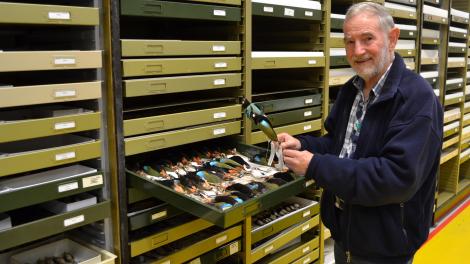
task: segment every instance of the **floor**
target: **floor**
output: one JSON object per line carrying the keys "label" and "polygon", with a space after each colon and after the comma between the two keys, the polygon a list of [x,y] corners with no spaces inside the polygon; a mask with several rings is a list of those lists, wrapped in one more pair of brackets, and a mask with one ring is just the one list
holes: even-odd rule
{"label": "floor", "polygon": [[[427,242],[419,249],[414,258],[413,264],[470,264],[470,197],[469,197],[463,202],[436,225],[436,227],[432,229]],[[334,264],[333,242],[331,238],[325,241],[325,264]]]}

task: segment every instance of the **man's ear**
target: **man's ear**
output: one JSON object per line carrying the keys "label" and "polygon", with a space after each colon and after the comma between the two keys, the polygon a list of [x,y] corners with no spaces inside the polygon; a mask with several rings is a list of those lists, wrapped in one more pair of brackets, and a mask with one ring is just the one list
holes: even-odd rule
{"label": "man's ear", "polygon": [[398,40],[400,33],[400,29],[396,27],[395,27],[391,29],[389,33],[389,48],[390,50],[394,50]]}

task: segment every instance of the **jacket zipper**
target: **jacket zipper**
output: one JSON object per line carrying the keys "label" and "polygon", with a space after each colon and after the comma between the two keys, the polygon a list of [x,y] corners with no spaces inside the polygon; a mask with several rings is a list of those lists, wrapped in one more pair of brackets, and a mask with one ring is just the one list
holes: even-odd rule
{"label": "jacket zipper", "polygon": [[401,222],[401,224],[402,230],[407,241],[408,241],[408,237],[407,232],[405,228],[405,215],[404,208],[405,210],[405,205],[404,203],[400,203]]}
{"label": "jacket zipper", "polygon": [[348,217],[346,239],[346,261],[347,263],[351,263],[351,254],[349,245],[350,241],[350,226],[351,220],[352,206],[350,205],[348,205]]}

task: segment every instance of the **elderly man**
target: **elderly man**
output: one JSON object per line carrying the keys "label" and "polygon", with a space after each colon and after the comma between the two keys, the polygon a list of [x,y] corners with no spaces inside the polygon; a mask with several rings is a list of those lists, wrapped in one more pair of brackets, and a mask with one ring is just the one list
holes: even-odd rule
{"label": "elderly man", "polygon": [[437,172],[439,164],[442,141],[443,117],[442,108],[430,85],[418,75],[407,69],[401,57],[393,52],[399,36],[399,29],[395,27],[393,19],[381,5],[365,2],[351,6],[347,13],[344,26],[344,39],[348,61],[357,74],[342,87],[325,125],[328,134],[322,137],[302,136],[296,138],[284,133],[279,135],[286,165],[296,173],[314,179],[324,190],[321,203],[321,214],[323,222],[330,230],[335,243],[335,263],[411,263],[414,254],[427,238],[431,223]]}

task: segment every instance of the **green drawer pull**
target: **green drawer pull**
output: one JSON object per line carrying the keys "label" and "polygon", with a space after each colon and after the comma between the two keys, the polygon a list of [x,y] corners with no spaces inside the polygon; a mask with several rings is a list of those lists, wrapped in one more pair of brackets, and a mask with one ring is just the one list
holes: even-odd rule
{"label": "green drawer pull", "polygon": [[149,140],[147,143],[147,147],[151,149],[155,148],[159,148],[165,146],[166,144],[166,143],[165,139],[161,138],[163,139],[159,139]]}
{"label": "green drawer pull", "polygon": [[166,241],[167,239],[168,241],[168,234],[166,233],[164,234],[162,234],[152,238],[152,245],[155,246],[156,246],[161,243]]}
{"label": "green drawer pull", "polygon": [[144,129],[150,130],[160,128],[164,128],[164,121],[162,120],[153,120],[155,121],[150,121],[145,123],[144,127],[146,128]]}
{"label": "green drawer pull", "polygon": [[157,64],[155,65],[146,65],[145,68],[145,72],[148,73],[159,73],[163,71],[163,65],[161,64]]}
{"label": "green drawer pull", "polygon": [[148,86],[148,92],[151,93],[156,93],[165,92],[167,84],[165,83],[152,83],[151,83],[149,88]]}

